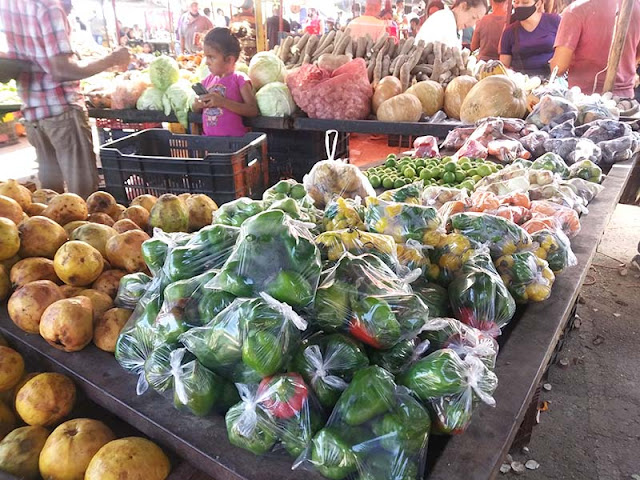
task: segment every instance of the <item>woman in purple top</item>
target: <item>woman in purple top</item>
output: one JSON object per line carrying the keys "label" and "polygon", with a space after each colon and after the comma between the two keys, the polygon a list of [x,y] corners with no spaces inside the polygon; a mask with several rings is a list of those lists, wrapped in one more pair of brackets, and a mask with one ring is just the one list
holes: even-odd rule
{"label": "woman in purple top", "polygon": [[228,28],[217,27],[208,32],[204,39],[203,45],[206,64],[211,74],[201,82],[209,93],[196,97],[193,106],[193,111],[203,111],[203,131],[206,136],[244,136],[247,130],[243,123],[243,117],[254,117],[258,115],[258,109],[255,94],[250,80],[245,74],[235,72],[235,66],[240,54],[240,45],[238,39],[233,36]]}
{"label": "woman in purple top", "polygon": [[513,0],[514,12],[511,17],[514,22],[505,29],[502,35],[500,45],[500,59],[505,66],[529,75],[548,77],[550,72],[549,62],[554,53],[554,43],[561,17],[556,14],[544,13],[544,2],[540,0]]}

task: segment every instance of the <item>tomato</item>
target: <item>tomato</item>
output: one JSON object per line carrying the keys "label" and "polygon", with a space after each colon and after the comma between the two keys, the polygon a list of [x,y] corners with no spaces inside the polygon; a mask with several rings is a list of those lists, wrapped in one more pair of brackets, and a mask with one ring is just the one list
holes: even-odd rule
{"label": "tomato", "polygon": [[308,389],[302,377],[296,373],[287,373],[264,378],[259,385],[257,394],[259,398],[266,394],[266,398],[262,400],[262,404],[268,412],[277,418],[286,419],[296,416],[302,409],[308,397]]}

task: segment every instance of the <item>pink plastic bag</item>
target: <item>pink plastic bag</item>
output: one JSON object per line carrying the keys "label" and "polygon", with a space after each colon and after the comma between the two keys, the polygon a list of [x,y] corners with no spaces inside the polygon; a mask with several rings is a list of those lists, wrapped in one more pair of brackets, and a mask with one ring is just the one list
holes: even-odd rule
{"label": "pink plastic bag", "polygon": [[297,105],[311,118],[353,120],[366,119],[371,111],[371,99],[373,91],[368,79],[367,68],[363,59],[358,58],[351,61],[331,73],[314,65],[306,64],[288,75],[287,84]]}

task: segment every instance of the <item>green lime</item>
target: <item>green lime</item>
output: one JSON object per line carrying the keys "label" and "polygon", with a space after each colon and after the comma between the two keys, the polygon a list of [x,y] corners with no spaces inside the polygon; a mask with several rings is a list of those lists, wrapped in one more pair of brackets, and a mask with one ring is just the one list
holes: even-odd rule
{"label": "green lime", "polygon": [[396,162],[395,158],[389,158],[384,164],[385,167],[390,168],[395,167],[396,163]]}
{"label": "green lime", "polygon": [[290,183],[284,180],[278,182],[273,188],[276,193],[289,194],[291,187]]}
{"label": "green lime", "polygon": [[413,179],[411,179],[405,178],[404,181],[404,185],[408,185],[412,183],[413,183]]}
{"label": "green lime", "polygon": [[436,183],[441,186],[445,184],[443,183],[445,183],[443,179],[439,179]]}
{"label": "green lime", "polygon": [[478,174],[479,175],[483,177],[490,175],[492,172],[490,166],[486,164],[482,164],[484,165],[481,165],[477,168]]}
{"label": "green lime", "polygon": [[382,184],[383,188],[388,189],[393,188],[393,180],[389,177],[385,177],[384,179],[383,177]]}
{"label": "green lime", "polygon": [[[294,199],[299,200],[303,199],[306,195],[306,191],[303,185],[301,184],[296,184],[294,185],[293,185],[290,192],[290,196]],[[372,175],[368,178],[375,177],[375,175]]]}
{"label": "green lime", "polygon": [[404,162],[409,162],[413,159],[412,158],[408,156],[403,156],[405,157],[402,157],[401,161]]}
{"label": "green lime", "polygon": [[471,161],[469,157],[465,156],[461,156],[458,162],[461,163],[469,163]]}
{"label": "green lime", "polygon": [[393,185],[393,188],[400,188],[405,185],[404,180],[400,178],[396,179]]}
{"label": "green lime", "polygon": [[443,172],[442,168],[438,167],[436,167],[432,169],[432,177],[436,178],[440,178],[442,176]]}
{"label": "green lime", "polygon": [[453,159],[453,158],[449,156],[446,156],[441,159],[442,164],[443,163],[448,163],[452,161]]}
{"label": "green lime", "polygon": [[497,170],[501,170],[505,167],[503,165],[499,164],[496,165]]}
{"label": "green lime", "polygon": [[388,160],[392,159],[393,160],[397,159],[397,158],[396,154],[391,153],[389,154],[388,154],[387,158]]}
{"label": "green lime", "polygon": [[471,177],[475,183],[477,183],[482,180],[483,176],[482,178],[480,175],[476,175],[472,177]]}
{"label": "green lime", "polygon": [[478,163],[484,163],[484,159],[482,158],[477,158],[474,160]]}
{"label": "green lime", "polygon": [[416,175],[416,171],[411,167],[407,167],[404,171],[403,173],[405,177],[411,179],[415,177]]}
{"label": "green lime", "polygon": [[455,182],[456,178],[454,173],[449,171],[447,171],[443,174],[442,179],[443,179],[445,183],[451,183]]}
{"label": "green lime", "polygon": [[445,172],[455,172],[457,166],[455,162],[447,162],[449,163],[445,163],[443,168]]}
{"label": "green lime", "polygon": [[376,175],[373,175],[369,177],[369,180],[373,188],[378,188],[381,186],[381,182],[380,178]]}
{"label": "green lime", "polygon": [[472,180],[473,179],[468,179],[466,180],[460,184],[460,187],[472,191],[474,188],[474,184]]}
{"label": "green lime", "polygon": [[426,168],[422,166],[418,166],[415,168],[416,172],[416,173],[419,177],[420,172]]}
{"label": "green lime", "polygon": [[472,168],[466,172],[469,177],[472,177],[478,175],[478,171],[477,168]]}
{"label": "green lime", "polygon": [[432,175],[432,171],[428,168],[424,168],[420,173],[420,179],[425,180],[425,181],[431,179]]}
{"label": "green lime", "polygon": [[424,159],[420,158],[416,160],[415,163],[416,166],[420,166],[424,167],[426,164]]}
{"label": "green lime", "polygon": [[463,162],[459,164],[459,165],[461,169],[467,171],[471,169],[472,167],[471,163],[467,162]]}
{"label": "green lime", "polygon": [[455,174],[455,178],[457,182],[463,182],[466,177],[465,171],[457,170],[453,173]]}

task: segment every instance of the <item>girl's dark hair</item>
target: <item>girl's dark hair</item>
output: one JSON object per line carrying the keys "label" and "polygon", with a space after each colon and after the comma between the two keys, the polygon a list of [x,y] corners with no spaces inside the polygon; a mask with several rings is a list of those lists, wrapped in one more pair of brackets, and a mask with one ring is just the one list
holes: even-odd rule
{"label": "girl's dark hair", "polygon": [[216,27],[209,31],[206,35],[203,41],[204,44],[220,52],[225,57],[232,56],[236,58],[240,57],[241,48],[238,39],[231,33],[230,29],[222,27]]}
{"label": "girl's dark hair", "polygon": [[467,8],[475,8],[480,6],[484,6],[485,11],[488,11],[488,7],[487,2],[486,0],[456,0],[452,7],[453,9],[463,3],[467,4]]}

